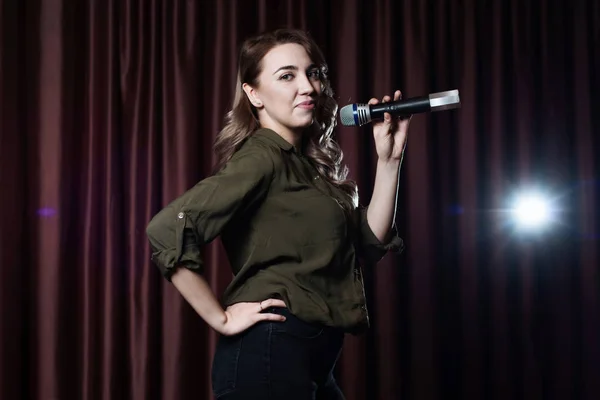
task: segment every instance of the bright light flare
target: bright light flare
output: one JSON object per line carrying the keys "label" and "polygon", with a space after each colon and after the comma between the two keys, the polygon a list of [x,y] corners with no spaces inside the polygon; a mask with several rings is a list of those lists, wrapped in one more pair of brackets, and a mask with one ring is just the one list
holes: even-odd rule
{"label": "bright light flare", "polygon": [[548,223],[552,217],[549,201],[538,194],[528,194],[517,197],[512,212],[517,224],[525,228],[538,228]]}

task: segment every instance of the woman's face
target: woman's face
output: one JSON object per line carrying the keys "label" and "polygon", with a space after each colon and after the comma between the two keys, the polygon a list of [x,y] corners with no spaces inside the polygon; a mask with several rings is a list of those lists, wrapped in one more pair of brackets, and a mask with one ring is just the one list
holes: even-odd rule
{"label": "woman's face", "polygon": [[316,105],[316,100],[321,91],[320,71],[316,65],[312,62],[303,46],[296,44],[284,44],[273,48],[262,59],[262,71],[258,78],[258,83],[257,87],[243,86],[250,100],[257,109],[261,126],[272,129],[285,137],[290,134],[297,138],[305,128],[312,124]]}

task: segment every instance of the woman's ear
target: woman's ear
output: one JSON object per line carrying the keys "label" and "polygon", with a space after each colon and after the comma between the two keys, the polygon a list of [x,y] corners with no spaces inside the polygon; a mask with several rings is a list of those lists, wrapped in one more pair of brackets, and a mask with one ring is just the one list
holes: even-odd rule
{"label": "woman's ear", "polygon": [[255,89],[246,83],[245,82],[242,86],[242,87],[247,96],[249,100],[256,108],[260,108],[263,105],[258,96]]}

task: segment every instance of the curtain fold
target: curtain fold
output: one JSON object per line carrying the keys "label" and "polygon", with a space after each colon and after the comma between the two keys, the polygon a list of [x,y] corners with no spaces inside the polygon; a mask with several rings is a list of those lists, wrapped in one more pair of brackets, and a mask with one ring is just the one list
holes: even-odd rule
{"label": "curtain fold", "polygon": [[[151,263],[145,228],[153,214],[211,172],[215,160],[211,146],[232,103],[239,46],[248,35],[282,26],[308,29],[324,51],[339,107],[402,90],[404,98],[459,88],[461,109],[413,116],[401,175],[397,226],[408,247],[403,254],[386,256],[377,266],[364,266],[371,327],[363,336],[348,336],[335,374],[348,399],[422,399],[593,398],[599,391],[600,350],[599,169],[597,153],[600,131],[600,3],[592,0],[520,2],[516,1],[335,0],[116,1],[0,0],[0,331],[0,397],[4,399],[164,399],[211,398],[210,371],[216,336]],[[362,204],[369,204],[377,160],[369,127],[336,127],[351,177],[358,182]],[[523,233],[513,224],[510,208],[517,193],[534,189],[546,194],[557,210],[553,223],[544,231]],[[232,278],[226,255],[218,240],[203,248],[207,279],[218,297]]]}

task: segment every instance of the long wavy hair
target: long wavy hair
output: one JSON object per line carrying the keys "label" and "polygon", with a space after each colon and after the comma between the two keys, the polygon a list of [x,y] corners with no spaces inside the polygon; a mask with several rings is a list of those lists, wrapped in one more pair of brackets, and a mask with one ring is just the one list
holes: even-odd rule
{"label": "long wavy hair", "polygon": [[293,29],[279,29],[271,32],[264,33],[248,39],[243,43],[239,54],[237,79],[232,109],[226,114],[224,127],[217,136],[214,145],[214,149],[217,159],[216,170],[220,169],[227,163],[248,137],[260,127],[257,110],[248,99],[242,87],[243,82],[256,87],[261,70],[263,57],[273,48],[279,45],[293,43],[303,46],[312,62],[316,64],[320,70],[321,92],[316,102],[315,115],[312,125],[308,127],[303,138],[304,144],[304,154],[312,163],[324,179],[341,190],[347,196],[348,204],[355,208],[358,204],[357,183],[347,179],[348,168],[342,163],[343,153],[339,145],[332,137],[336,123],[337,103],[333,97],[333,92],[327,75],[328,67],[321,51],[312,38],[304,31]]}

